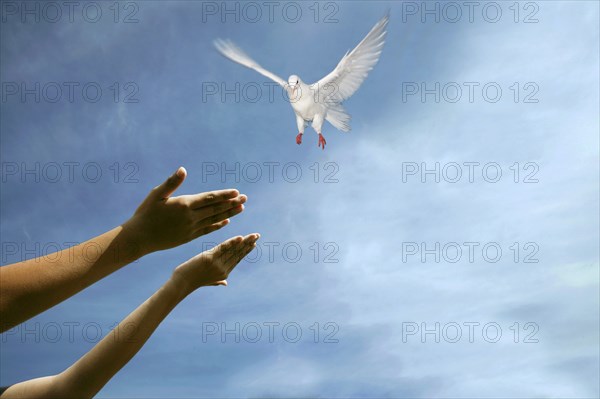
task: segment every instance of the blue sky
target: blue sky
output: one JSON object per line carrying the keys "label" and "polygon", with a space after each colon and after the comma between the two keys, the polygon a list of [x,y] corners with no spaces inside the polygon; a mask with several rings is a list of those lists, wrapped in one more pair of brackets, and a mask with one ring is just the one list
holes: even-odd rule
{"label": "blue sky", "polygon": [[[1,337],[0,386],[59,372],[89,350],[96,326],[104,333],[148,297],[167,279],[173,268],[212,242],[254,231],[262,233],[261,253],[237,267],[226,289],[212,288],[194,293],[171,314],[137,356],[100,392],[99,397],[300,397],[599,397],[599,119],[599,10],[597,2],[520,2],[517,21],[513,2],[495,2],[503,14],[493,23],[495,7],[483,1],[468,20],[468,8],[461,6],[462,17],[452,24],[453,10],[439,2],[440,22],[428,15],[421,21],[422,2],[320,2],[316,22],[313,3],[276,3],[272,21],[261,2],[261,19],[239,2],[240,20],[208,7],[222,3],[149,1],[122,3],[116,24],[112,2],[98,2],[103,14],[95,24],[82,17],[80,4],[70,23],[65,13],[53,24],[40,6],[40,22],[3,8],[1,34],[2,115],[0,119],[2,168],[1,217],[3,265],[23,259],[30,248],[46,249],[86,240],[124,222],[149,190],[182,164],[189,172],[180,194],[235,186],[250,197],[246,211],[222,231],[175,249],[147,256]],[[325,124],[326,150],[319,150],[315,133],[307,129],[302,146],[295,145],[296,126],[293,111],[278,93],[270,102],[263,77],[223,58],[211,46],[215,38],[230,38],[266,68],[285,78],[294,72],[310,83],[329,73],[345,52],[357,43],[390,7],[389,34],[381,59],[359,91],[345,105],[352,117],[352,132],[344,134]],[[203,92],[207,85],[236,85],[258,84],[265,89],[256,103],[242,92],[240,101]],[[253,344],[245,337],[206,335],[207,327],[261,326],[262,339]],[[55,104],[52,83],[76,82],[73,102],[68,101],[66,88]],[[22,83],[32,89],[39,81],[41,101],[8,92]],[[83,97],[80,89],[87,84],[103,89],[97,103]],[[296,342],[281,333],[287,322],[300,327],[303,336]],[[231,169],[240,164],[241,177],[206,174],[208,168]],[[408,87],[434,88],[437,81],[440,95],[408,95]],[[420,174],[422,167],[433,169],[439,162],[440,182]],[[422,326],[433,330],[438,322],[441,339],[421,334]],[[440,261],[423,251],[440,245]],[[269,323],[278,323],[272,343],[267,340]],[[459,101],[449,102],[457,85],[463,91]],[[502,329],[496,343],[494,329],[483,335],[483,326]],[[251,173],[258,163],[263,175],[256,182]],[[267,177],[269,161],[276,169],[272,183]],[[77,323],[72,341],[65,323]],[[61,338],[52,342],[54,325],[60,326]],[[489,101],[498,86],[503,92],[497,102]],[[65,162],[75,162],[72,182]],[[452,343],[456,324],[464,335]],[[474,243],[473,262],[464,243]],[[497,262],[490,261],[499,246],[502,252]],[[468,85],[474,87],[473,102],[468,101]],[[462,178],[451,182],[458,164]],[[130,12],[137,23],[122,23]],[[469,165],[474,165],[473,182],[468,180]],[[324,342],[331,331],[338,342]],[[132,92],[137,104],[123,101]],[[295,8],[303,15],[292,24]],[[314,323],[321,332],[315,344]],[[417,175],[405,174],[417,164]],[[337,22],[323,22],[329,13]],[[466,336],[473,324],[473,342]],[[303,172],[295,183],[293,171]]]}

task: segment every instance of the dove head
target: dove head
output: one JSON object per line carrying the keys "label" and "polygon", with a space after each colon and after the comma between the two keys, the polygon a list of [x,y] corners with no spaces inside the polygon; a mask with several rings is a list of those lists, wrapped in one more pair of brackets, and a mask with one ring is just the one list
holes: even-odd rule
{"label": "dove head", "polygon": [[289,75],[288,82],[289,86],[293,89],[301,83],[302,83],[301,79],[296,75],[291,75],[290,77]]}

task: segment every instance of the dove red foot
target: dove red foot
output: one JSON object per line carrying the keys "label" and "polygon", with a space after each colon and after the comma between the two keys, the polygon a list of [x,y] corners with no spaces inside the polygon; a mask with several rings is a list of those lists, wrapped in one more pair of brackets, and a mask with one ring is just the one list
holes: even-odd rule
{"label": "dove red foot", "polygon": [[302,133],[299,133],[296,137],[296,142],[299,146],[302,142]]}
{"label": "dove red foot", "polygon": [[319,138],[318,146],[320,147],[322,146],[323,151],[324,149],[326,144],[326,140],[324,138],[322,134],[318,134]]}

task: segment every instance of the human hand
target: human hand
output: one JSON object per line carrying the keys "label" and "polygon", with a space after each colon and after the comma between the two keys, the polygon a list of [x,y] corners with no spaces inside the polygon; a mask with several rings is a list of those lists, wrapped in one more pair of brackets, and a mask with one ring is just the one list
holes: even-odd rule
{"label": "human hand", "polygon": [[229,223],[229,218],[242,212],[247,198],[234,189],[221,190],[191,195],[184,195],[176,197],[171,196],[184,181],[188,172],[181,166],[171,177],[151,191],[135,212],[133,216],[124,224],[124,228],[129,228],[140,241],[136,243],[146,253],[172,248],[188,242],[198,237],[222,228]]}
{"label": "human hand", "polygon": [[213,286],[220,285],[227,286],[227,277],[242,259],[256,247],[256,241],[261,237],[257,232],[243,237],[239,236],[231,238],[223,242],[214,248],[203,252],[190,259],[177,267],[174,271],[171,280],[183,293],[188,294],[200,287],[205,286]]}

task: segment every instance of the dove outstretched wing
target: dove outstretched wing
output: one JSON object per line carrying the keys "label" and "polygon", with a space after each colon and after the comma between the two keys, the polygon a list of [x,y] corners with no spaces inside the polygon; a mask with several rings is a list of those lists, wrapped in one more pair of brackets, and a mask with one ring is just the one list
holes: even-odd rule
{"label": "dove outstretched wing", "polygon": [[224,40],[218,39],[214,41],[215,48],[225,57],[241,65],[254,70],[264,76],[274,81],[283,87],[287,89],[288,85],[286,81],[280,77],[262,67],[242,50],[229,40]]}
{"label": "dove outstretched wing", "polygon": [[340,103],[347,99],[356,92],[368,75],[369,71],[373,68],[378,61],[384,44],[387,32],[386,30],[389,20],[389,13],[378,21],[362,41],[351,51],[347,52],[332,72],[311,86],[315,89],[319,91],[319,97],[321,101],[335,103]]}

